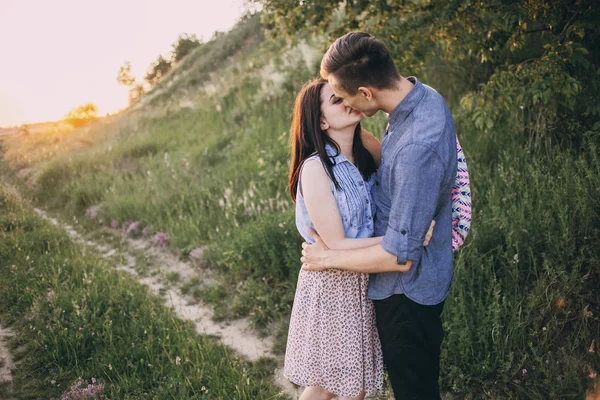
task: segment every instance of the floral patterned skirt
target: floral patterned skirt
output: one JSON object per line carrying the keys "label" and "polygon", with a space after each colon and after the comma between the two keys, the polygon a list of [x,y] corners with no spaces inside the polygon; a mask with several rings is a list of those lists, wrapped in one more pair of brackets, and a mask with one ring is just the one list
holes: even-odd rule
{"label": "floral patterned skirt", "polygon": [[315,272],[300,270],[291,318],[285,358],[284,375],[295,384],[302,386],[320,386],[338,396],[358,396],[364,389],[368,395],[379,393],[383,387],[383,363],[380,343],[376,327],[373,302],[367,298],[368,274],[356,273],[340,270],[329,270],[321,272]]}

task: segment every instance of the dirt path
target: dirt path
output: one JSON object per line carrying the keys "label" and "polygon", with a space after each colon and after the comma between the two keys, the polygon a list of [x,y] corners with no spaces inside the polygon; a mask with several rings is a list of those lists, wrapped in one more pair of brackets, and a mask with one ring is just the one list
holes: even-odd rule
{"label": "dirt path", "polygon": [[[198,269],[187,263],[181,261],[173,255],[153,245],[148,240],[126,238],[127,247],[123,254],[125,262],[114,266],[116,269],[125,271],[136,277],[139,282],[147,286],[156,294],[164,298],[166,305],[170,306],[179,317],[194,322],[197,333],[219,336],[222,343],[232,348],[250,360],[255,360],[263,356],[276,357],[272,352],[273,342],[273,337],[259,337],[250,327],[250,322],[247,318],[220,323],[213,321],[213,312],[211,308],[189,297],[182,295],[176,283],[168,282],[167,276],[176,273],[183,283],[199,276],[204,285],[212,282],[209,274],[204,273],[200,275]],[[36,213],[53,224],[65,230],[71,238],[96,250],[105,258],[111,258],[120,253],[118,249],[86,239],[70,225],[62,223],[48,215],[45,211],[35,208]],[[157,266],[157,273],[140,275],[136,270],[136,258],[131,254],[135,252],[141,252],[150,257]],[[281,369],[277,369],[274,373],[274,381],[291,399],[298,399],[300,391],[284,377]]]}
{"label": "dirt path", "polygon": [[6,328],[0,325],[0,399],[7,399],[4,394],[11,389],[10,388],[12,381],[12,370],[15,366],[14,360],[10,350],[8,347],[7,342],[14,334],[13,330],[9,328]]}

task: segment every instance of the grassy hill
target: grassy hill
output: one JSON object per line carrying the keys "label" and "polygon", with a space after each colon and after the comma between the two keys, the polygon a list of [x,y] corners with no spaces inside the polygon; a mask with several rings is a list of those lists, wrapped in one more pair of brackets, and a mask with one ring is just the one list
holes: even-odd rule
{"label": "grassy hill", "polygon": [[[100,205],[99,223],[120,226],[139,220],[149,233],[164,232],[170,236],[169,246],[185,258],[195,247],[208,246],[204,260],[219,273],[217,284],[198,293],[206,301],[214,304],[221,319],[249,315],[257,328],[278,332],[282,349],[298,271],[300,239],[295,229],[293,204],[285,192],[289,158],[288,131],[293,100],[301,84],[318,73],[318,62],[329,41],[317,35],[303,34],[290,42],[282,38],[266,38],[258,15],[243,19],[234,29],[199,47],[168,74],[139,104],[106,122],[61,136],[58,142],[47,136],[11,137],[3,142],[5,161],[1,169],[7,177],[22,176],[23,191],[37,202],[68,217],[82,217],[90,206]],[[455,255],[455,280],[444,310],[446,337],[443,347],[442,380],[444,391],[468,398],[576,398],[592,387],[589,371],[600,369],[598,351],[589,348],[600,343],[600,165],[597,136],[588,138],[580,150],[554,146],[532,153],[510,120],[495,129],[494,135],[483,135],[449,91],[447,95],[471,171],[474,205],[473,228],[464,248]],[[367,128],[380,135],[385,125],[384,114],[365,122]],[[424,81],[437,87],[434,77]]]}

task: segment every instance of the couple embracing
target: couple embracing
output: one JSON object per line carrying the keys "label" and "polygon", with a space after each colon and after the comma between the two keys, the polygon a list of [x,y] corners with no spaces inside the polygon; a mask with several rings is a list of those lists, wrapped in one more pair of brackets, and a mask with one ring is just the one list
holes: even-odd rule
{"label": "couple embracing", "polygon": [[[293,383],[306,387],[300,399],[362,399],[368,394],[376,394],[383,389],[384,364],[396,399],[439,399],[439,375],[440,349],[444,334],[440,314],[453,279],[452,254],[462,243],[470,227],[470,192],[465,160],[455,134],[453,119],[443,98],[434,90],[414,78],[401,76],[382,42],[365,33],[351,32],[337,39],[324,56],[321,65],[321,78],[307,84],[297,96],[291,129],[292,156],[289,180],[290,194],[296,202],[296,226],[306,241],[303,245],[302,269],[299,274],[288,336],[284,373]],[[389,114],[389,123],[381,143],[359,125],[363,117],[374,115],[379,109]]]}

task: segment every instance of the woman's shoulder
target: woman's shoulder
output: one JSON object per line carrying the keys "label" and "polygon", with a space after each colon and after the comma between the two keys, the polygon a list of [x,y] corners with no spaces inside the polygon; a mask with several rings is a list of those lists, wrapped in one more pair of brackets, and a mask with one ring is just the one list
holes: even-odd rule
{"label": "woman's shoulder", "polygon": [[315,193],[330,187],[331,185],[329,176],[319,157],[308,157],[303,163],[300,175],[299,186],[300,194],[304,197],[306,192]]}
{"label": "woman's shoulder", "polygon": [[309,157],[303,162],[301,176],[303,178],[315,179],[323,176],[323,175],[327,176],[325,168],[317,153]]}

